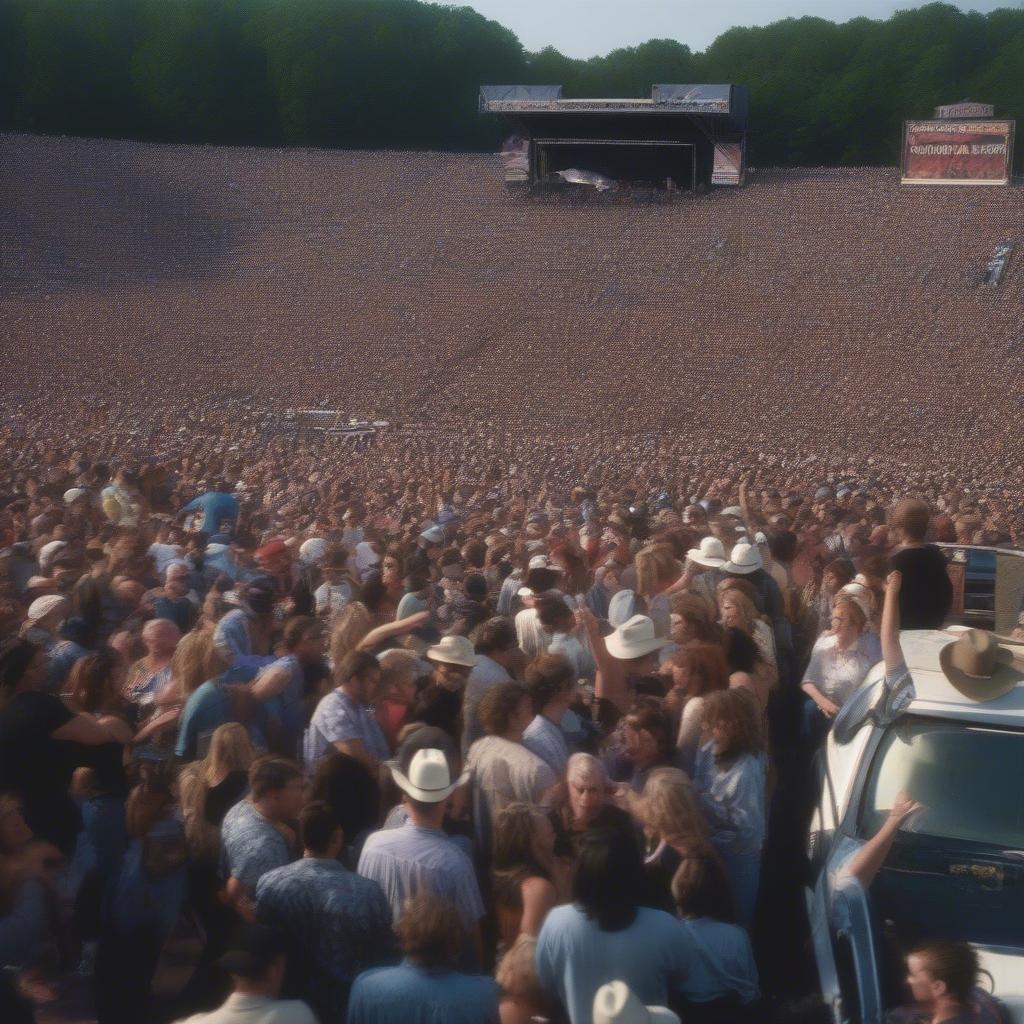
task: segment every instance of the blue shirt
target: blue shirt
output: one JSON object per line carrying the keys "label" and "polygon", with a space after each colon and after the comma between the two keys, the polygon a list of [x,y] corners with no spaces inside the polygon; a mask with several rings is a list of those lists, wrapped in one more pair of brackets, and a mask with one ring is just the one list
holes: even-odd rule
{"label": "blue shirt", "polygon": [[39,954],[50,929],[50,912],[46,890],[40,881],[29,878],[19,883],[7,912],[0,916],[0,966],[7,967],[11,966],[24,967],[32,963]]}
{"label": "blue shirt", "polygon": [[386,760],[390,755],[389,747],[378,722],[368,709],[357,704],[337,687],[320,700],[305,732],[303,747],[303,754],[307,770],[312,771],[317,761],[332,751],[334,743],[360,740],[367,752],[379,761]]}
{"label": "blue shirt", "polygon": [[243,800],[227,811],[221,829],[221,869],[224,880],[233,877],[252,891],[264,874],[289,863],[293,858],[285,838],[271,822],[262,815],[249,800]]}
{"label": "blue shirt", "polygon": [[[183,823],[175,816],[158,819],[145,837],[132,840],[124,856],[113,899],[114,922],[125,934],[142,927],[154,927],[163,943],[172,932],[180,914],[187,890],[185,866],[187,851]],[[155,875],[147,866],[147,859],[166,865],[165,871]]]}
{"label": "blue shirt", "polygon": [[183,512],[202,511],[203,517],[200,528],[204,533],[211,534],[221,532],[222,523],[229,522],[228,530],[233,529],[239,513],[239,505],[237,499],[231,494],[213,491],[205,493],[195,498],[185,506]]}
{"label": "blue shirt", "polygon": [[742,1004],[748,1004],[756,998],[759,992],[757,971],[748,934],[741,926],[718,921],[708,918],[697,918],[681,921],[694,941],[696,954],[688,969],[683,989],[688,1000],[699,1003],[708,1002],[735,994]]}
{"label": "blue shirt", "polygon": [[663,911],[640,907],[631,925],[619,931],[603,931],[575,905],[558,906],[549,913],[539,935],[536,953],[537,976],[542,988],[559,999],[568,1012],[572,1024],[590,1024],[594,998],[601,986],[615,980],[623,980],[644,1005],[666,1006],[669,989],[685,991],[684,981],[696,955],[694,941],[681,922]]}
{"label": "blue shirt", "polygon": [[216,625],[214,635],[214,645],[219,652],[232,663],[238,657],[252,655],[252,645],[248,625],[249,617],[243,609],[234,609],[223,616]]}
{"label": "blue shirt", "polygon": [[765,807],[766,759],[763,754],[743,754],[730,764],[723,765],[716,762],[712,745],[709,741],[698,750],[694,779],[701,806],[711,828],[711,840],[721,853],[725,851],[738,854],[755,852],[761,848],[765,835]]}
{"label": "blue shirt", "polygon": [[365,842],[358,865],[359,874],[380,884],[391,907],[394,921],[399,919],[406,899],[424,888],[438,896],[452,900],[458,908],[468,929],[472,928],[485,912],[472,863],[463,850],[442,831],[418,826],[409,822],[399,828],[385,829],[371,834]]}
{"label": "blue shirt", "polygon": [[375,969],[360,975],[352,988],[347,1020],[349,1024],[497,1024],[499,1019],[498,1002],[499,987],[492,978],[418,967],[407,961],[397,967]]}
{"label": "blue shirt", "polygon": [[541,714],[537,714],[524,732],[522,742],[525,747],[541,759],[560,777],[566,769],[569,754],[568,744],[562,729]]}
{"label": "blue shirt", "polygon": [[180,716],[175,751],[177,757],[192,760],[198,756],[198,746],[200,738],[209,735],[220,725],[231,720],[231,711],[229,699],[223,687],[219,685],[217,680],[208,680],[199,686],[188,698]]}
{"label": "blue shirt", "polygon": [[288,681],[282,691],[266,700],[264,706],[267,716],[278,725],[280,732],[280,740],[278,746],[290,757],[298,757],[301,752],[299,748],[306,722],[305,689],[305,679],[302,667],[296,655],[286,655],[264,668],[260,674],[273,669],[284,669],[288,674]]}
{"label": "blue shirt", "polygon": [[350,871],[334,860],[308,857],[263,874],[256,885],[256,913],[260,922],[279,928],[289,942],[290,968],[298,967],[308,981],[305,987],[322,1020],[344,1020],[350,983],[364,970],[395,961],[397,948],[392,928],[391,909],[379,885]]}

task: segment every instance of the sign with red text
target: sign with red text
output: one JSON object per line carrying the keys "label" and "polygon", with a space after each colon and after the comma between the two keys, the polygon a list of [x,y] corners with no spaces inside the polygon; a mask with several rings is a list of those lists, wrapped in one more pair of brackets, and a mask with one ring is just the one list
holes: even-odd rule
{"label": "sign with red text", "polygon": [[976,121],[933,120],[905,122],[902,168],[902,182],[909,183],[954,184],[1005,184],[1009,183],[1015,122],[1006,120]]}

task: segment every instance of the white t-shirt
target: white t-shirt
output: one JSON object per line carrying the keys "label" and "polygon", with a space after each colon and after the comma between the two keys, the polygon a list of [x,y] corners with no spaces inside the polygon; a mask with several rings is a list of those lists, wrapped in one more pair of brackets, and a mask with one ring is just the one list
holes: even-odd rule
{"label": "white t-shirt", "polygon": [[298,1000],[272,1000],[265,997],[232,993],[220,1008],[207,1013],[201,1013],[182,1020],[177,1024],[317,1024],[317,1019],[306,1004]]}

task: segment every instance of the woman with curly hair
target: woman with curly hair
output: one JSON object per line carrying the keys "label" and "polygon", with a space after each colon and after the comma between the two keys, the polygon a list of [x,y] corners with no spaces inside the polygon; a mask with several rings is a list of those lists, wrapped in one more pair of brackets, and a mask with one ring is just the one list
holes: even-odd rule
{"label": "woman with curly hair", "polygon": [[704,725],[710,739],[700,748],[695,771],[695,782],[702,808],[711,828],[711,841],[722,858],[736,898],[738,922],[749,929],[752,924],[759,885],[762,846],[766,831],[765,798],[767,763],[760,710],[752,694],[742,689],[727,689],[709,694],[705,700]]}

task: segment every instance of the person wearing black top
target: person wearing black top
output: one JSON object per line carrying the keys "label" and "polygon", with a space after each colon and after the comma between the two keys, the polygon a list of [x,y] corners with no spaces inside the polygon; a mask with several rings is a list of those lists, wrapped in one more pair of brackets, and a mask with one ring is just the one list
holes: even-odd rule
{"label": "person wearing black top", "polygon": [[115,743],[112,733],[91,715],[72,713],[58,697],[39,691],[46,674],[47,660],[43,648],[22,638],[13,638],[0,647],[0,790],[12,792],[21,799],[25,821],[38,837],[54,844],[69,857],[82,824],[79,810],[69,794],[72,772],[77,765],[90,762],[83,748]]}
{"label": "person wearing black top", "polygon": [[892,568],[902,573],[903,584],[899,594],[901,629],[937,629],[944,625],[952,605],[953,593],[943,553],[936,545],[924,543],[930,517],[929,507],[923,500],[910,498],[900,502],[893,512],[892,524],[900,540],[900,545],[891,556]]}

